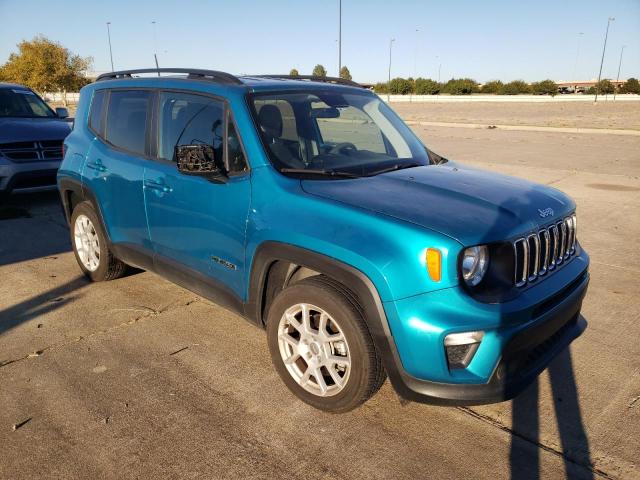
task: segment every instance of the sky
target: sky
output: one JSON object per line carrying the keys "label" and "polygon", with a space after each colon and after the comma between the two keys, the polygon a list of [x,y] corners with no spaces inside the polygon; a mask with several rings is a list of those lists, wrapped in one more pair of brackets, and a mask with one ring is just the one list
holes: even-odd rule
{"label": "sky", "polygon": [[[482,82],[493,79],[534,81],[549,78],[559,80],[597,78],[608,16],[612,16],[602,77],[616,79],[621,48],[625,44],[621,78],[640,77],[640,0],[539,0],[531,3],[514,0],[459,0],[455,1],[409,0],[342,0],[342,63],[349,68],[354,80],[364,82],[385,81],[388,75],[390,38],[393,38],[391,76],[422,77],[445,80],[454,77],[470,77]],[[330,75],[338,75],[338,0],[127,0],[0,0],[0,64],[4,63],[20,41],[41,34],[82,56],[93,56],[93,70],[97,72],[111,71],[106,21],[110,21],[114,69],[149,68],[154,66],[153,55],[157,50],[160,66],[218,69],[237,74],[284,73],[295,67],[302,74],[310,74],[315,64],[323,64]]]}

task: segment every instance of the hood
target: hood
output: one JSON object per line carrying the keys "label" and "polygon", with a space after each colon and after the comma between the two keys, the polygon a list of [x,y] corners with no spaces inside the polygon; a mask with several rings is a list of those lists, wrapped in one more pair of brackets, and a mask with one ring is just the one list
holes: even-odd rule
{"label": "hood", "polygon": [[64,119],[50,117],[36,118],[4,117],[0,117],[0,143],[46,140],[59,140],[63,139],[71,132],[72,124]]}
{"label": "hood", "polygon": [[[449,161],[447,164],[412,168],[353,180],[302,180],[302,187],[307,193],[393,217],[450,236],[466,246],[505,240],[561,218],[573,210],[576,205],[569,197],[553,188],[516,178],[462,166]],[[541,211],[545,211],[545,218],[541,218]],[[547,209],[554,210],[551,217]]]}

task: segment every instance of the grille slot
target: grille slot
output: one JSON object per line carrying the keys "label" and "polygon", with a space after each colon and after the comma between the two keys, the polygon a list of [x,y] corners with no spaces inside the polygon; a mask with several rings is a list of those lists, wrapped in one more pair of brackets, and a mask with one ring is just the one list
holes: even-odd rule
{"label": "grille slot", "polygon": [[540,277],[554,270],[564,262],[568,261],[576,251],[576,230],[577,224],[575,214],[565,218],[558,222],[522,238],[517,239],[513,243],[515,261],[514,282],[516,287],[522,287],[536,280]]}
{"label": "grille slot", "polygon": [[11,160],[17,162],[28,162],[46,160],[54,160],[62,158],[62,150],[63,140],[42,140],[44,141],[18,142],[6,143],[0,144],[0,153]]}

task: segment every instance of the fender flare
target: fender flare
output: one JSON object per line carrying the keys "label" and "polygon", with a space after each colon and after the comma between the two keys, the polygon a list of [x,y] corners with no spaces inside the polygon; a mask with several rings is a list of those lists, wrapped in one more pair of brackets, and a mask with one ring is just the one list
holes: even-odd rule
{"label": "fender flare", "polygon": [[59,178],[58,182],[58,186],[65,217],[68,224],[70,223],[72,212],[68,193],[72,193],[78,196],[81,201],[90,201],[98,216],[108,241],[111,243],[105,224],[100,205],[92,191],[86,188],[84,184],[78,180],[70,178]]}
{"label": "fender flare", "polygon": [[339,282],[354,293],[358,298],[362,307],[365,321],[392,385],[404,397],[410,397],[404,379],[404,372],[378,291],[372,281],[361,271],[337,259],[293,245],[274,241],[268,241],[258,246],[254,255],[250,273],[248,299],[245,305],[245,316],[258,325],[263,326],[266,320],[263,314],[264,290],[269,269],[276,261],[288,261],[324,274]]}

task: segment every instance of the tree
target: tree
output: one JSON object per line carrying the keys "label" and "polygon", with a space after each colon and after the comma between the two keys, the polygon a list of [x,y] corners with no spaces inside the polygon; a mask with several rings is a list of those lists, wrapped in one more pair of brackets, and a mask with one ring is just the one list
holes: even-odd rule
{"label": "tree", "polygon": [[293,68],[292,68],[289,73],[290,76],[299,76],[299,71],[297,69]]}
{"label": "tree", "polygon": [[595,88],[599,94],[610,94],[614,93],[614,87],[610,80],[606,79],[603,79],[595,85]]}
{"label": "tree", "polygon": [[630,78],[624,83],[620,89],[621,94],[622,93],[631,93],[640,94],[640,83],[637,79],[632,77],[633,78]]}
{"label": "tree", "polygon": [[36,36],[30,41],[23,41],[18,44],[18,53],[12,53],[6,63],[0,67],[0,80],[8,81],[23,84],[39,92],[52,91],[76,91],[90,82],[84,74],[92,65],[92,57],[81,57],[71,52],[60,44],[49,40],[43,36]]}
{"label": "tree", "polygon": [[476,81],[472,79],[468,78],[463,78],[461,79],[452,79],[447,82],[442,89],[442,93],[447,93],[453,95],[464,95],[478,92],[479,89]]}
{"label": "tree", "polygon": [[348,68],[346,67],[348,66],[342,66],[341,70],[340,68],[339,76],[340,78],[348,80],[352,80],[352,77]]}
{"label": "tree", "polygon": [[385,82],[383,83],[379,82],[374,85],[373,89],[375,93],[380,94],[384,94],[389,93],[388,85],[389,84]]}
{"label": "tree", "polygon": [[313,70],[312,75],[318,77],[325,77],[327,76],[327,72],[325,68],[325,67],[320,64],[319,64],[315,66]]}
{"label": "tree", "polygon": [[409,94],[413,92],[413,83],[407,79],[401,78],[395,78],[390,81],[389,87],[389,93],[394,94],[399,94],[404,95]]}
{"label": "tree", "polygon": [[498,80],[491,80],[484,84],[481,88],[480,92],[484,94],[497,94],[503,89],[504,85],[502,81]]}
{"label": "tree", "polygon": [[522,94],[531,93],[531,87],[527,83],[522,80],[515,80],[508,83],[503,86],[503,87],[498,93],[502,95],[515,95]]}
{"label": "tree", "polygon": [[414,83],[414,90],[415,94],[420,95],[435,95],[439,93],[442,87],[441,84],[431,79],[417,78]]}
{"label": "tree", "polygon": [[534,94],[539,95],[548,95],[555,96],[558,92],[558,85],[552,80],[548,79],[539,82],[535,82],[531,84],[531,89]]}

